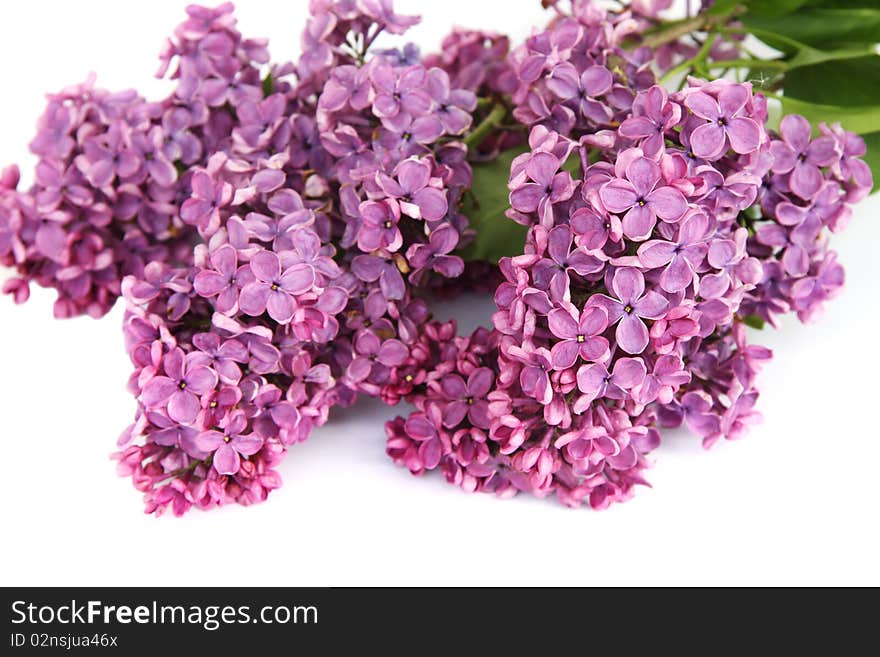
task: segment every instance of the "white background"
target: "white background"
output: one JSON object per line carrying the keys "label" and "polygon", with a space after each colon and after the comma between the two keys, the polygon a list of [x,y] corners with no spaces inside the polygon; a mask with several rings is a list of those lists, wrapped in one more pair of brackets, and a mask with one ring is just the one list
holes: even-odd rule
{"label": "white background", "polygon": [[[634,500],[601,513],[565,509],[554,502],[521,497],[505,502],[486,495],[466,495],[437,476],[416,479],[385,457],[383,422],[398,412],[370,402],[337,414],[306,443],[295,447],[280,469],[286,483],[262,505],[155,519],[142,514],[140,494],[116,474],[108,458],[120,430],[129,423],[135,404],[123,387],[131,369],[122,345],[120,305],[103,321],[51,319],[52,293],[37,288],[25,307],[0,299],[0,506],[3,538],[0,542],[0,585],[233,585],[652,584],[880,584],[878,385],[878,259],[880,198],[873,197],[858,208],[850,228],[835,241],[848,274],[848,286],[820,322],[808,328],[787,320],[783,331],[760,336],[777,354],[762,376],[764,423],[743,440],[703,451],[697,440],[680,432],[667,436],[649,477],[655,488],[639,490]],[[183,16],[184,2],[31,2],[7,7],[0,25],[0,57],[4,90],[0,113],[0,161],[21,163],[28,183],[34,162],[26,148],[46,92],[80,80],[95,69],[100,85],[113,89],[136,87],[153,98],[167,93],[167,83],[152,79],[161,43]],[[455,22],[505,31],[518,37],[543,18],[537,0],[510,0],[500,12],[495,2],[398,0],[399,9],[425,17],[410,37],[430,51]],[[294,58],[307,11],[306,0],[241,2],[237,12],[245,35],[268,36],[275,60]],[[467,330],[488,319],[491,309],[484,299],[468,299],[439,313],[459,317]]]}

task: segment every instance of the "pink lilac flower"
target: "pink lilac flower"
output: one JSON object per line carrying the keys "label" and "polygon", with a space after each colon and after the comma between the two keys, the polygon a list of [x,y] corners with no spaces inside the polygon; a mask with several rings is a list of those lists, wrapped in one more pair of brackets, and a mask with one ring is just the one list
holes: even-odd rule
{"label": "pink lilac flower", "polygon": [[415,219],[424,219],[430,221],[436,221],[442,218],[446,214],[448,207],[444,192],[436,187],[430,186],[431,168],[427,162],[412,158],[408,158],[399,164],[395,171],[396,179],[380,173],[378,177],[379,183],[384,192],[399,202],[402,213]]}
{"label": "pink lilac flower", "polygon": [[663,316],[669,305],[667,300],[658,292],[645,289],[644,275],[637,269],[630,267],[623,267],[615,270],[610,279],[610,291],[616,296],[612,297],[603,294],[595,295],[590,301],[606,311],[609,325],[617,324],[615,335],[618,347],[630,354],[640,354],[647,347],[649,339],[648,330],[643,319],[658,319]]}
{"label": "pink lilac flower", "polygon": [[585,308],[580,314],[575,307],[570,306],[566,308],[556,308],[548,314],[548,324],[551,332],[559,339],[550,350],[554,369],[563,370],[573,367],[579,359],[586,361],[601,361],[608,355],[609,344],[607,339],[601,335],[608,325],[608,316],[604,309],[597,307]]}
{"label": "pink lilac flower", "polygon": [[640,140],[640,147],[649,157],[654,156],[665,149],[665,133],[679,123],[681,118],[681,106],[668,100],[668,95],[665,89],[658,84],[638,94],[633,102],[632,109],[633,115],[621,123],[619,130],[621,135],[630,139]]}
{"label": "pink lilac flower", "polygon": [[362,226],[358,233],[358,247],[362,250],[368,252],[384,249],[391,251],[397,251],[403,243],[403,237],[398,227],[398,223],[400,219],[400,206],[392,198],[380,201],[364,201],[359,207],[359,214],[362,221]]}
{"label": "pink lilac flower", "polygon": [[250,268],[256,280],[242,288],[239,302],[242,312],[252,316],[258,316],[265,312],[274,320],[282,324],[290,323],[297,308],[296,296],[310,290],[315,282],[315,273],[313,268],[305,264],[295,264],[282,271],[281,260],[275,253],[268,251],[261,251],[251,258]]}
{"label": "pink lilac flower", "polygon": [[450,428],[456,427],[466,416],[471,424],[476,427],[484,430],[489,428],[489,405],[486,397],[490,390],[494,381],[494,374],[490,368],[482,367],[474,370],[470,373],[466,380],[456,373],[449,374],[440,379],[440,384],[443,393],[449,402],[443,412],[443,425]]}
{"label": "pink lilac flower", "polygon": [[261,448],[263,444],[263,439],[251,433],[243,434],[247,424],[246,416],[241,411],[233,414],[221,431],[211,430],[200,433],[195,439],[197,446],[202,450],[213,455],[212,466],[221,475],[234,475],[241,469],[241,457],[247,457],[256,454]]}
{"label": "pink lilac flower", "polygon": [[520,212],[529,213],[537,211],[545,222],[552,223],[552,210],[553,204],[568,200],[573,195],[574,185],[570,174],[566,171],[559,171],[560,162],[554,155],[544,152],[540,152],[533,155],[526,164],[524,172],[529,181],[511,192],[510,199],[511,206]]}
{"label": "pink lilac flower", "polygon": [[656,163],[644,157],[635,157],[621,174],[626,177],[618,177],[605,184],[599,191],[602,202],[609,211],[617,213],[625,213],[622,222],[623,234],[634,240],[643,240],[651,234],[658,218],[671,222],[678,220],[687,209],[687,202],[679,190],[667,185],[658,185],[661,181],[661,171]]}
{"label": "pink lilac flower", "polygon": [[221,181],[215,183],[208,173],[199,171],[194,174],[191,182],[193,193],[191,198],[186,200],[181,207],[181,216],[183,220],[192,225],[197,226],[209,234],[214,233],[220,224],[219,209],[231,202],[233,190],[230,184]]}
{"label": "pink lilac flower", "polygon": [[750,153],[757,149],[761,138],[761,127],[751,118],[744,115],[744,108],[750,97],[749,88],[744,85],[730,84],[722,87],[716,98],[702,91],[697,91],[688,95],[684,101],[685,106],[698,117],[707,121],[694,129],[690,136],[690,141],[694,154],[698,157],[710,160],[718,159],[730,148],[735,152],[741,154]]}
{"label": "pink lilac flower", "polygon": [[238,309],[239,295],[241,287],[254,281],[251,268],[246,265],[238,266],[237,259],[237,251],[229,245],[223,245],[210,255],[210,261],[213,269],[203,269],[196,276],[193,281],[194,290],[200,295],[206,297],[212,297],[216,296],[215,307],[218,312],[225,314],[235,313]]}
{"label": "pink lilac flower", "polygon": [[788,183],[792,191],[803,199],[811,199],[819,190],[824,180],[820,167],[828,166],[840,159],[835,139],[830,136],[822,136],[811,141],[811,127],[807,120],[797,115],[787,115],[781,120],[779,130],[781,139],[773,141],[771,145],[771,153],[773,157],[773,171],[779,173],[791,173]]}
{"label": "pink lilac flower", "polygon": [[659,279],[662,289],[666,292],[673,293],[680,292],[692,284],[701,265],[709,250],[709,246],[706,242],[708,220],[703,212],[694,212],[678,224],[678,238],[676,242],[661,240],[650,240],[642,244],[637,251],[640,264],[647,269],[655,269],[664,268]]}
{"label": "pink lilac flower", "polygon": [[200,397],[215,387],[218,380],[217,374],[209,368],[199,364],[198,357],[194,354],[185,355],[181,349],[175,349],[166,354],[162,360],[163,375],[155,376],[147,382],[143,392],[143,401],[148,407],[157,408],[166,406],[169,417],[177,423],[188,424],[195,420],[201,408]]}

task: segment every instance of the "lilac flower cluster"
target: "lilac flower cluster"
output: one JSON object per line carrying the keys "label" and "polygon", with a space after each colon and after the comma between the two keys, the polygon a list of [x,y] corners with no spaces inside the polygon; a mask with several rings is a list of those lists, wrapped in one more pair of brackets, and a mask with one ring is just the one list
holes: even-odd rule
{"label": "lilac flower cluster", "polygon": [[[685,424],[709,446],[721,437],[738,439],[757,418],[755,377],[771,352],[747,341],[745,323],[795,310],[803,321],[811,318],[842,284],[842,270],[827,247],[826,232],[842,229],[853,203],[871,191],[870,172],[858,156],[865,152],[861,139],[835,126],[811,142],[809,126],[800,116],[785,117],[778,136],[767,133],[766,101],[747,84],[689,79],[684,90],[670,96],[632,56],[615,50],[615,22],[591,5],[534,36],[511,58],[520,82],[514,97],[516,118],[532,126],[528,150],[512,162],[509,218],[530,228],[522,255],[500,261],[505,280],[495,292],[494,332],[467,339],[438,335],[435,349],[448,354],[426,378],[426,394],[415,398],[416,412],[387,424],[388,454],[417,475],[439,467],[449,481],[475,492],[554,494],[565,504],[600,508],[629,497],[635,484],[643,484],[648,454],[660,444],[659,428]],[[617,80],[606,65],[611,52],[629,71]]]}
{"label": "lilac flower cluster", "polygon": [[761,318],[776,327],[778,315],[794,311],[803,322],[813,319],[822,311],[825,301],[834,297],[844,285],[844,270],[828,246],[828,236],[846,227],[852,214],[850,207],[870,194],[873,182],[870,169],[864,160],[865,144],[861,138],[842,129],[840,125],[820,124],[820,135],[811,140],[809,123],[802,117],[788,114],[781,121],[779,135],[773,137],[765,167],[770,167],[763,177],[758,207],[741,221],[751,229],[747,247],[749,253],[761,259],[763,268],[761,281],[743,302],[743,313]]}
{"label": "lilac flower cluster", "polygon": [[[331,407],[350,405],[363,394],[416,408],[386,425],[388,455],[417,475],[440,468],[447,480],[469,491],[553,495],[567,505],[600,508],[628,498],[644,476],[662,429],[684,424],[709,446],[721,438],[738,438],[758,419],[756,375],[771,352],[747,341],[746,325],[773,323],[787,311],[810,321],[843,285],[843,271],[827,243],[873,186],[862,139],[835,125],[822,125],[816,139],[802,116],[786,116],[776,133],[767,129],[767,101],[746,83],[689,78],[676,94],[657,84],[652,64],[690,52],[682,41],[660,50],[632,46],[669,0],[643,0],[611,12],[588,0],[573,1],[569,12],[550,0],[555,18],[513,50],[503,34],[455,30],[438,53],[422,58],[416,47],[377,49],[381,34],[401,35],[419,19],[394,13],[390,0],[312,0],[298,62],[272,65],[265,41],[245,39],[236,29],[231,3],[212,9],[192,6],[161,54],[160,75],[175,81],[174,93],[158,104],[130,92],[111,94],[86,84],[52,95],[31,148],[40,158],[33,187],[19,192],[16,167],[0,173],[0,262],[19,271],[3,290],[26,301],[30,282],[57,289],[56,316],[104,315],[119,295],[125,298],[124,336],[134,370],[127,385],[138,403],[134,421],[119,438],[118,469],[142,492],[150,514],[259,502],[282,483],[277,467],[289,449],[327,421]],[[477,237],[466,214],[480,204],[473,168],[502,156],[510,156],[508,218],[529,230],[521,254],[493,263],[462,260],[463,248]],[[466,286],[494,292],[493,328],[459,336],[454,322],[433,322],[426,300],[457,293]]]}
{"label": "lilac flower cluster", "polygon": [[30,148],[39,159],[32,188],[16,192],[17,175],[11,173],[0,192],[0,234],[8,235],[0,243],[0,263],[17,268],[19,276],[6,282],[3,289],[21,303],[28,298],[29,282],[58,290],[55,315],[64,318],[84,314],[99,317],[109,311],[121,291],[121,280],[128,275],[141,276],[149,262],[185,263],[191,261],[193,231],[179,218],[179,205],[189,196],[191,171],[205,162],[208,155],[231,144],[233,118],[263,96],[259,67],[268,60],[264,42],[245,40],[236,29],[229,2],[213,10],[191,6],[188,20],[179,26],[164,52],[161,74],[166,74],[173,57],[177,65],[170,77],[177,81],[173,93],[163,102],[148,102],[133,91],[112,93],[95,88],[93,79],[50,96]]}
{"label": "lilac flower cluster", "polygon": [[[411,395],[433,363],[418,348],[431,327],[425,301],[414,294],[417,288],[462,275],[465,263],[454,253],[468,227],[459,203],[472,178],[462,137],[471,127],[476,106],[475,90],[454,87],[446,70],[421,64],[412,52],[368,50],[379,31],[400,32],[414,20],[394,14],[382,3],[365,3],[355,11],[343,3],[314,2],[294,83],[238,105],[228,140],[189,176],[191,193],[179,206],[179,219],[200,238],[187,268],[158,260],[122,283],[128,307],[125,330],[135,370],[129,385],[138,400],[137,418],[121,437],[120,469],[145,495],[148,511],[182,513],[191,507],[208,508],[232,502],[247,504],[261,500],[281,482],[274,468],[290,446],[305,439],[335,404],[348,405],[362,392],[394,403]],[[206,86],[212,96],[221,93],[214,84]]]}

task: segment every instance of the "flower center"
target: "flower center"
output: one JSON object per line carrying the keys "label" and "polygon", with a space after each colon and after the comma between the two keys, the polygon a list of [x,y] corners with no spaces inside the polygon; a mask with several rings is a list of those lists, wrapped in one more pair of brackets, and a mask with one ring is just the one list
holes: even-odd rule
{"label": "flower center", "polygon": [[224,436],[224,441],[225,443],[229,443],[231,441],[231,437],[227,435]]}
{"label": "flower center", "polygon": [[630,314],[633,312],[633,308],[630,304],[626,304],[624,307],[624,312],[628,314]]}
{"label": "flower center", "polygon": [[185,381],[181,381],[178,386],[181,390],[185,390],[187,386],[187,385]]}
{"label": "flower center", "polygon": [[390,220],[386,220],[384,224],[384,226],[387,230],[388,229],[392,228],[393,224]]}
{"label": "flower center", "polygon": [[278,284],[273,283],[271,286],[271,290],[273,291],[277,291],[279,288]]}
{"label": "flower center", "polygon": [[472,397],[468,397],[466,400],[467,404],[469,405],[473,405],[474,401],[474,398]]}
{"label": "flower center", "polygon": [[585,342],[585,336],[583,335],[578,335],[576,339],[577,343],[581,343]]}
{"label": "flower center", "polygon": [[722,118],[719,118],[717,121],[717,125],[721,127],[724,127],[727,123],[726,119]]}
{"label": "flower center", "polygon": [[646,200],[643,198],[639,198],[641,199],[638,199],[637,203],[640,207],[644,207],[646,204]]}
{"label": "flower center", "polygon": [[407,374],[405,377],[405,381],[409,383],[410,382],[412,382],[414,378],[412,374]]}

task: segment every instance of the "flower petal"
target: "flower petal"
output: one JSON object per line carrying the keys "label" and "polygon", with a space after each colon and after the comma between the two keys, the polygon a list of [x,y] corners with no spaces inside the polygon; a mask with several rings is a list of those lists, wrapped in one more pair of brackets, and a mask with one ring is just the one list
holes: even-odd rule
{"label": "flower petal", "polygon": [[732,148],[736,153],[743,154],[751,153],[757,150],[759,146],[761,137],[761,131],[758,123],[749,118],[740,117],[729,120],[726,132]]}
{"label": "flower petal", "polygon": [[219,474],[232,475],[237,473],[240,468],[240,458],[238,453],[230,444],[224,443],[217,448],[214,453],[213,460],[213,465]]}
{"label": "flower petal", "polygon": [[614,179],[604,185],[599,191],[599,195],[602,202],[609,211],[619,213],[623,212],[634,206],[638,201],[639,196],[631,183],[622,179]]}
{"label": "flower petal", "polygon": [[281,324],[286,324],[290,322],[296,310],[296,305],[292,297],[287,292],[280,290],[271,291],[267,300],[266,308],[270,317]]}
{"label": "flower petal", "polygon": [[726,145],[727,141],[725,129],[715,123],[706,123],[694,129],[690,136],[690,141],[693,152],[697,157],[712,160],[719,158],[726,150]]}
{"label": "flower petal", "polygon": [[254,255],[250,262],[250,267],[256,277],[261,281],[267,283],[274,283],[280,277],[281,271],[281,267],[280,260],[274,252],[263,250]]}
{"label": "flower petal", "polygon": [[649,336],[647,328],[644,322],[636,314],[625,314],[618,325],[616,332],[616,339],[619,347],[628,354],[639,354],[643,352],[647,346],[649,341]]}
{"label": "flower petal", "polygon": [[199,400],[197,396],[185,390],[178,390],[172,395],[168,404],[168,414],[171,419],[181,424],[191,424],[196,418],[201,408]]}
{"label": "flower petal", "polygon": [[664,186],[656,189],[647,196],[647,200],[650,205],[652,210],[662,219],[666,221],[674,221],[680,218],[687,209],[687,202],[681,192],[670,186]]}
{"label": "flower petal", "polygon": [[642,297],[645,289],[645,283],[643,274],[637,269],[630,267],[623,267],[616,270],[612,279],[612,288],[615,293],[623,304],[633,304]]}

